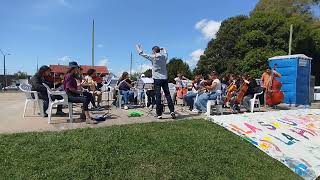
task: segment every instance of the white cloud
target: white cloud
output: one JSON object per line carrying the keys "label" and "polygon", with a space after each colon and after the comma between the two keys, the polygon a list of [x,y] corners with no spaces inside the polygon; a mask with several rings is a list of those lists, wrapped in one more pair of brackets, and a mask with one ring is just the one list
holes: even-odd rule
{"label": "white cloud", "polygon": [[105,46],[102,44],[98,44],[97,47],[99,48],[103,48]]}
{"label": "white cloud", "polygon": [[192,59],[187,60],[187,62],[191,68],[194,68],[198,61],[199,61],[200,57],[200,56],[204,54],[204,50],[202,49],[198,49],[194,51],[190,54],[190,58]]}
{"label": "white cloud", "polygon": [[99,59],[98,66],[107,66],[109,62],[108,58],[104,57],[100,60]]}
{"label": "white cloud", "polygon": [[62,62],[62,64],[68,63],[68,62],[72,61],[71,57],[69,56],[62,56],[64,57],[58,58],[59,63],[60,62]]}
{"label": "white cloud", "polygon": [[68,3],[66,0],[58,0],[58,3],[63,6],[68,7],[70,7],[69,1]]}
{"label": "white cloud", "polygon": [[198,30],[200,30],[204,37],[209,40],[212,38],[216,38],[216,33],[218,32],[221,25],[221,21],[217,21],[205,19],[202,20],[196,23],[195,28]]}

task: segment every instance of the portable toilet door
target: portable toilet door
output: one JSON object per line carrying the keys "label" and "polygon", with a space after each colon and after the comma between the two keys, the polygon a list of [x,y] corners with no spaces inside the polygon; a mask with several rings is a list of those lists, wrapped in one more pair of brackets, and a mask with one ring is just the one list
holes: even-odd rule
{"label": "portable toilet door", "polygon": [[276,65],[277,69],[275,70],[280,73],[282,77],[277,79],[283,84],[281,89],[284,93],[284,103],[292,105],[310,105],[310,101],[309,97],[311,76],[311,60],[313,59],[302,54],[296,54],[298,55],[278,56],[269,59],[269,65],[272,69]]}

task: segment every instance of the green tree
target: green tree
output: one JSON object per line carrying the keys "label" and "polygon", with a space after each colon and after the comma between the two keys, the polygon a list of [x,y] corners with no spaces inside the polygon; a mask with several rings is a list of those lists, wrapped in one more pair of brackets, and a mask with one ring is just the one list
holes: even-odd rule
{"label": "green tree", "polygon": [[152,76],[152,69],[148,69],[142,74],[145,74],[145,76],[151,78]]}
{"label": "green tree", "polygon": [[259,12],[264,12],[275,13],[280,12],[286,16],[289,17],[293,15],[306,15],[307,18],[311,18],[311,14],[312,14],[311,10],[313,6],[315,6],[319,5],[320,0],[260,0],[256,6],[252,13]]}
{"label": "green tree", "polygon": [[284,55],[288,54],[289,29],[292,23],[294,28],[292,47],[292,54],[304,54],[315,59],[312,63],[312,74],[317,77],[317,83],[320,83],[320,60],[320,32],[320,23],[319,18],[313,16],[310,9],[311,5],[318,5],[319,1],[305,0],[260,0],[256,7],[249,17],[245,16],[238,16],[227,19],[222,24],[216,38],[211,40],[208,44],[203,56],[201,56],[194,72],[197,73],[208,74],[210,71],[215,70],[222,75],[229,73],[248,73],[255,77],[259,76],[267,66],[267,59],[276,55]]}
{"label": "green tree", "polygon": [[27,79],[28,77],[28,76],[27,72],[18,71],[18,72],[13,75],[18,79]]}
{"label": "green tree", "polygon": [[176,77],[178,73],[181,73],[186,77],[190,79],[192,78],[192,73],[188,64],[181,59],[177,58],[172,58],[167,65],[168,75],[169,82],[174,82],[174,78]]}
{"label": "green tree", "polygon": [[137,81],[140,77],[141,73],[137,72],[134,72],[131,76],[131,80],[133,81]]}

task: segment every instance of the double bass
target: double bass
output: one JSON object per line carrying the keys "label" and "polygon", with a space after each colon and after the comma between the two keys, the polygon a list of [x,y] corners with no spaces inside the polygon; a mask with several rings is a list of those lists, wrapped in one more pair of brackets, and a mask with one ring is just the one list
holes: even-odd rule
{"label": "double bass", "polygon": [[275,63],[274,68],[271,72],[271,76],[270,79],[266,92],[266,104],[270,106],[278,105],[279,104],[283,102],[284,97],[284,93],[281,91],[282,83],[275,78],[274,73],[275,70],[277,65]]}

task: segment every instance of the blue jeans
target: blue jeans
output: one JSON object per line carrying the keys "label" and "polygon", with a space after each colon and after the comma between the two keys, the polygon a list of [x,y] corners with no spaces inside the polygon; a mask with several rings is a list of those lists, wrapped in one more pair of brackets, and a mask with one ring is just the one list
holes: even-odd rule
{"label": "blue jeans", "polygon": [[190,91],[192,92],[188,92],[186,96],[184,98],[185,101],[190,108],[191,109],[193,109],[194,102],[194,98],[196,98],[197,94],[197,93]]}
{"label": "blue jeans", "polygon": [[163,112],[163,106],[161,102],[161,88],[162,88],[164,93],[167,100],[168,106],[170,110],[170,112],[174,112],[174,106],[170,93],[168,85],[168,80],[166,79],[154,79],[154,85],[156,100],[156,111],[158,116],[161,116]]}
{"label": "blue jeans", "polygon": [[124,100],[124,104],[128,105],[127,104],[129,103],[129,99],[133,99],[134,93],[133,91],[127,90],[129,91],[124,90],[120,90],[120,94],[122,95]]}
{"label": "blue jeans", "polygon": [[217,93],[213,92],[209,93],[204,93],[198,96],[198,99],[196,103],[195,104],[195,105],[197,109],[198,110],[204,112],[206,112],[207,108],[206,109],[208,100],[216,100],[218,95]]}

